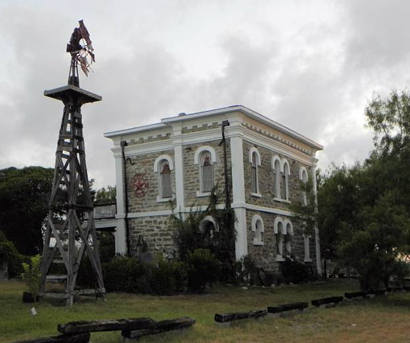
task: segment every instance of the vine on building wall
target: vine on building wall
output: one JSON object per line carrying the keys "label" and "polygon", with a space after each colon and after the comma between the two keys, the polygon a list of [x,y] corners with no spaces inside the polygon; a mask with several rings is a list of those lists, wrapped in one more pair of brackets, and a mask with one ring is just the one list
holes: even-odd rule
{"label": "vine on building wall", "polygon": [[185,214],[185,219],[180,212],[172,214],[170,219],[172,224],[175,228],[175,234],[174,238],[178,249],[179,256],[183,261],[197,249],[207,249],[221,262],[222,274],[227,279],[234,278],[235,252],[235,240],[236,234],[234,226],[235,220],[234,212],[231,208],[217,209],[217,205],[223,195],[216,192],[217,186],[212,189],[209,199],[209,203],[206,209],[202,211],[197,205],[193,204],[189,213]]}

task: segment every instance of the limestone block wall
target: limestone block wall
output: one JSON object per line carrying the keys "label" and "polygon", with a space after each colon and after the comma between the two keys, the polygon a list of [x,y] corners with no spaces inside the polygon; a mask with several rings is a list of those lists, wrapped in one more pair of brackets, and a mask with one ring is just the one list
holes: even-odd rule
{"label": "limestone block wall", "polygon": [[[274,200],[275,196],[274,191],[274,174],[272,168],[272,157],[276,154],[281,158],[285,157],[279,154],[273,153],[272,151],[262,147],[256,146],[245,141],[244,142],[244,153],[243,157],[244,163],[245,187],[245,198],[247,203],[265,207],[286,209],[289,207],[287,203]],[[302,193],[300,188],[299,175],[299,170],[302,164],[288,157],[286,157],[290,167],[290,175],[288,179],[289,200],[294,201],[302,199]],[[258,174],[259,192],[262,197],[256,197],[251,195],[251,172],[252,168],[249,159],[249,151],[252,147],[256,147],[260,153],[261,159],[261,165],[258,169]],[[310,171],[308,167],[304,166],[309,173]]]}
{"label": "limestone block wall", "polygon": [[[223,194],[225,185],[224,177],[224,164],[223,145],[219,146],[220,139],[199,144],[184,145],[183,150],[184,176],[184,180],[185,206],[189,207],[193,205],[200,206],[204,205],[205,206],[209,204],[209,197],[197,197],[197,193],[200,189],[200,166],[194,164],[194,159],[195,151],[202,146],[210,146],[215,150],[217,162],[214,165],[214,182],[218,187],[217,192],[221,194],[219,203],[224,203],[224,198]],[[230,165],[231,167],[230,148],[229,142],[227,139],[227,161],[229,177],[231,176]]]}
{"label": "limestone block wall", "polygon": [[[154,163],[157,157],[165,154],[170,156],[174,162],[174,150],[167,150],[156,153],[150,153],[142,155],[139,155],[131,157],[132,165],[128,160],[126,164],[127,185],[129,205],[128,212],[143,212],[150,211],[167,210],[171,209],[169,202],[157,202],[157,197],[159,194],[159,173],[154,173]],[[141,196],[137,196],[134,188],[136,179],[136,174],[142,174],[142,181],[148,184],[145,195]],[[175,169],[171,171],[171,181],[173,193],[175,194]]]}
{"label": "limestone block wall", "polygon": [[168,215],[164,216],[158,216],[135,218],[129,219],[130,239],[130,249],[132,255],[136,253],[136,247],[139,235],[142,235],[148,246],[149,251],[153,254],[158,253],[169,253],[175,249],[175,244],[173,239],[174,229],[169,221],[170,217]]}
{"label": "limestone block wall", "polygon": [[[246,212],[247,237],[248,243],[248,253],[254,260],[258,267],[262,267],[266,270],[277,272],[279,271],[279,265],[281,262],[276,262],[277,250],[277,245],[276,236],[274,233],[274,222],[277,215],[260,211],[248,210]],[[288,218],[292,222],[294,233],[291,244],[291,253],[298,261],[303,262],[305,254],[304,249],[304,241],[302,229],[291,217],[281,216],[284,219]],[[254,215],[258,215],[262,218],[264,226],[263,245],[253,245],[255,234],[252,230],[252,219]],[[314,259],[314,242],[311,240],[310,248],[312,261]]]}

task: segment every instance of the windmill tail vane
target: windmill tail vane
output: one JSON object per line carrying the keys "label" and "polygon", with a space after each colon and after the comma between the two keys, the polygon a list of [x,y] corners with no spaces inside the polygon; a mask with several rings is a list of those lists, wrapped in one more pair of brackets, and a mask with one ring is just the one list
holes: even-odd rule
{"label": "windmill tail vane", "polygon": [[[67,45],[66,52],[70,52],[72,59],[72,64],[80,64],[80,66],[85,75],[87,76],[91,69],[91,65],[95,60],[94,48],[93,48],[89,33],[82,19],[79,22],[79,27],[75,28]],[[72,74],[75,71],[71,70]]]}

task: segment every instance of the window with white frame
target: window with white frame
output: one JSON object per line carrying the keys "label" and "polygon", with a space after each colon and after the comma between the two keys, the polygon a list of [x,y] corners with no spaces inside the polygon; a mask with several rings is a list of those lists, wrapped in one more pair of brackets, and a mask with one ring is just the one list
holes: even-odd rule
{"label": "window with white frame", "polygon": [[278,156],[274,156],[272,160],[273,177],[274,189],[274,197],[276,198],[280,198],[281,196],[281,164],[280,160]]}
{"label": "window with white frame", "polygon": [[210,146],[200,146],[196,151],[194,155],[194,164],[197,164],[199,167],[199,185],[200,190],[197,192],[197,196],[205,196],[209,194],[214,186],[214,169],[216,161],[216,154],[214,149]]}
{"label": "window with white frame", "polygon": [[282,166],[282,191],[281,196],[282,194],[282,199],[287,200],[289,200],[289,184],[288,186],[290,171],[288,160],[284,159],[282,161],[283,168]]}
{"label": "window with white frame", "polygon": [[262,218],[258,215],[254,215],[252,218],[252,231],[254,234],[253,244],[256,245],[263,245],[264,243],[264,226]]}
{"label": "window with white frame", "polygon": [[292,251],[292,246],[293,230],[293,226],[291,222],[287,219],[284,224],[285,224],[285,229],[286,233],[285,237],[286,253],[287,256],[290,256]]}
{"label": "window with white frame", "polygon": [[284,246],[285,234],[286,234],[284,225],[283,220],[281,217],[276,217],[274,223],[274,231],[276,246],[276,261],[283,261]]}
{"label": "window with white frame", "polygon": [[[306,185],[306,184],[308,181],[308,176],[307,171],[305,167],[301,167],[299,170],[299,177],[300,181]],[[305,190],[302,190],[302,204],[306,206],[307,204],[307,196]]]}
{"label": "window with white frame", "polygon": [[171,198],[172,196],[171,176],[171,172],[168,161],[166,160],[162,160],[160,166],[160,194],[162,198]]}
{"label": "window with white frame", "polygon": [[172,185],[171,176],[171,172],[173,169],[173,163],[171,157],[168,155],[161,155],[155,160],[154,165],[154,171],[158,176],[158,192],[157,201],[167,201],[173,197]]}
{"label": "window with white frame", "polygon": [[276,246],[276,261],[281,262],[279,261],[284,261],[284,256],[290,256],[292,251],[293,229],[293,225],[289,219],[285,219],[285,220],[281,217],[276,217],[274,223],[274,231]]}
{"label": "window with white frame", "polygon": [[261,160],[259,152],[255,147],[252,147],[249,152],[249,161],[251,165],[251,194],[254,196],[260,196],[259,187],[259,178],[258,180],[259,167],[261,164]]}
{"label": "window with white frame", "polygon": [[214,184],[214,174],[213,165],[211,159],[211,155],[209,151],[204,151],[201,153],[200,160],[201,165],[200,169],[201,175],[200,174],[201,182],[201,191],[202,193],[211,192],[212,189]]}

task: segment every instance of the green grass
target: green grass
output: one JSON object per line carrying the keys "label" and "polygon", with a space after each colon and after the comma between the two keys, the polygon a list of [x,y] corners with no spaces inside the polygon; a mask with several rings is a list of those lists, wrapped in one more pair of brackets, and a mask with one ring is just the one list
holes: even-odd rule
{"label": "green grass", "polygon": [[[326,309],[311,308],[305,313],[285,318],[265,318],[261,320],[248,320],[237,323],[229,327],[223,327],[216,325],[213,318],[215,313],[254,310],[285,303],[300,301],[307,301],[324,296],[341,295],[346,291],[357,290],[357,285],[351,281],[333,281],[304,285],[269,288],[252,288],[245,290],[238,287],[216,287],[207,294],[201,295],[183,295],[164,297],[115,293],[108,295],[105,302],[92,300],[75,304],[71,308],[42,303],[35,305],[39,315],[33,317],[30,313],[31,304],[22,304],[21,297],[25,285],[16,281],[0,282],[0,343],[53,335],[57,334],[57,324],[77,320],[108,319],[136,317],[151,317],[158,320],[187,316],[197,319],[194,327],[184,331],[168,333],[141,339],[141,342],[305,342],[408,342],[410,330],[410,294],[401,293],[373,299],[358,301]],[[92,333],[92,342],[121,342],[120,332]]]}

